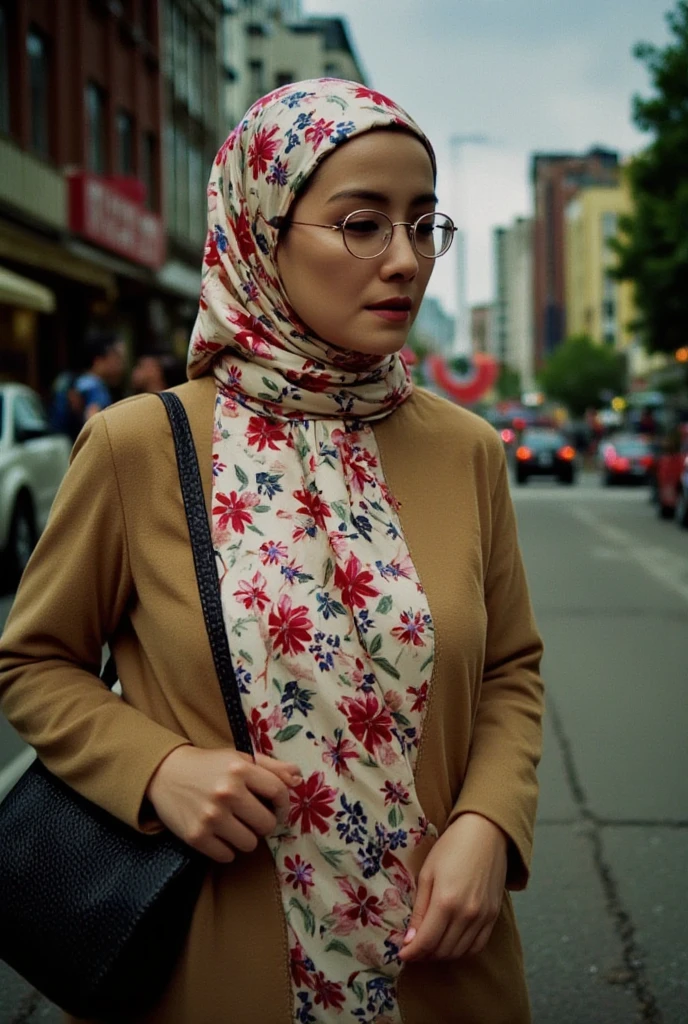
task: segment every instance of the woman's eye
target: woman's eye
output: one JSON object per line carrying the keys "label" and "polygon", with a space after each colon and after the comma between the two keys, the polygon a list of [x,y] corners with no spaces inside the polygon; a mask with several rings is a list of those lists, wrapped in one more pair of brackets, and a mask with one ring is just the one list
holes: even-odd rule
{"label": "woman's eye", "polygon": [[380,226],[375,220],[349,220],[346,225],[346,230],[358,234],[370,234],[380,230]]}

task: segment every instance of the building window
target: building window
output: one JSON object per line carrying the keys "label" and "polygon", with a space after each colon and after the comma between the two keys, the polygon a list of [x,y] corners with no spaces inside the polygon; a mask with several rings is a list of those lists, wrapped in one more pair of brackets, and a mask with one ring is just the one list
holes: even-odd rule
{"label": "building window", "polygon": [[216,107],[217,97],[219,93],[219,70],[215,52],[212,46],[204,43],[202,50],[203,94],[203,110],[202,119],[207,127],[216,135],[217,114]]}
{"label": "building window", "polygon": [[203,157],[201,150],[192,145],[189,150],[190,232],[190,237],[202,243],[206,235],[206,184],[204,177]]}
{"label": "building window", "polygon": [[604,333],[604,341],[605,345],[610,346],[614,346],[616,343],[616,333],[609,331]]}
{"label": "building window", "polygon": [[87,149],[87,166],[88,170],[101,175],[106,173],[106,99],[104,90],[94,82],[89,82],[86,86]]}
{"label": "building window", "polygon": [[27,36],[27,49],[29,64],[31,139],[31,147],[35,153],[44,158],[50,156],[49,79],[49,58],[47,41],[43,35],[32,29]]}
{"label": "building window", "polygon": [[602,305],[603,317],[608,320],[613,320],[616,315],[616,305],[614,300],[605,300]]}
{"label": "building window", "polygon": [[262,60],[251,60],[249,63],[249,82],[252,102],[262,97],[265,91],[264,84],[264,65]]}
{"label": "building window", "polygon": [[191,115],[200,118],[202,114],[202,102],[203,76],[201,64],[201,41],[198,33],[189,25],[188,38],[188,108]]}
{"label": "building window", "polygon": [[188,43],[187,20],[186,15],[175,7],[173,11],[174,52],[173,71],[174,91],[179,100],[186,101],[188,96]]}
{"label": "building window", "polygon": [[124,176],[134,175],[134,122],[130,114],[123,110],[119,110],[116,117],[117,151],[117,161],[118,173]]}
{"label": "building window", "polygon": [[613,212],[605,212],[602,216],[602,230],[603,240],[606,246],[616,237],[618,220],[617,214]]}
{"label": "building window", "polygon": [[155,16],[153,0],[140,0],[139,9],[142,30],[145,39],[149,42],[156,44],[155,34]]}
{"label": "building window", "polygon": [[275,88],[279,88],[291,84],[294,80],[294,73],[289,71],[283,71],[281,72],[277,72],[275,76]]}
{"label": "building window", "polygon": [[175,199],[176,189],[176,175],[175,156],[176,152],[175,137],[175,128],[173,122],[167,122],[164,130],[165,152],[165,205],[169,230],[175,234],[177,225],[176,216],[176,203]]}
{"label": "building window", "polygon": [[9,134],[10,128],[9,82],[9,55],[7,13],[4,7],[0,6],[0,131]]}
{"label": "building window", "polygon": [[173,198],[175,209],[175,221],[177,233],[183,237],[188,237],[189,233],[189,169],[188,143],[185,133],[177,126],[175,133],[175,192]]}
{"label": "building window", "polygon": [[146,188],[146,205],[149,210],[157,211],[159,207],[159,199],[157,185],[157,139],[155,134],[151,132],[146,132],[143,137],[141,153],[141,172],[140,176]]}

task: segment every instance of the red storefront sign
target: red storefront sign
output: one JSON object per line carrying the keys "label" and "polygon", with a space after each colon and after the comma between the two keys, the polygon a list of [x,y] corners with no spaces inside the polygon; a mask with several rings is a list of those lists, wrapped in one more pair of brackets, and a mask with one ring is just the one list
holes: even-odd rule
{"label": "red storefront sign", "polygon": [[69,218],[71,230],[94,243],[140,264],[156,269],[160,268],[165,261],[165,241],[162,221],[160,217],[146,209],[143,203],[141,193],[137,196],[130,183],[104,178],[85,171],[69,174]]}

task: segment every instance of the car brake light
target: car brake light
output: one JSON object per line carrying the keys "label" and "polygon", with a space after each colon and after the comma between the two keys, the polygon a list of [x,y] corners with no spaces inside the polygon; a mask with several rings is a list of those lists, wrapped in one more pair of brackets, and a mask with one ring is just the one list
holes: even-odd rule
{"label": "car brake light", "polygon": [[559,458],[569,461],[574,460],[576,453],[574,448],[570,446],[565,446],[557,452]]}
{"label": "car brake light", "polygon": [[625,472],[629,470],[631,465],[630,459],[626,457],[621,457],[619,456],[614,459],[613,466],[614,469],[620,472]]}
{"label": "car brake light", "polygon": [[522,460],[529,460],[532,456],[532,452],[527,446],[522,446],[517,449],[516,454],[517,459]]}
{"label": "car brake light", "polygon": [[504,443],[512,443],[515,438],[515,434],[514,431],[508,428],[506,428],[501,431],[501,437]]}
{"label": "car brake light", "polygon": [[617,458],[615,450],[613,446],[609,445],[604,451],[604,461],[606,465],[610,467],[613,466]]}
{"label": "car brake light", "polygon": [[650,455],[645,455],[640,457],[639,461],[644,467],[648,467],[652,466],[653,462],[653,457]]}

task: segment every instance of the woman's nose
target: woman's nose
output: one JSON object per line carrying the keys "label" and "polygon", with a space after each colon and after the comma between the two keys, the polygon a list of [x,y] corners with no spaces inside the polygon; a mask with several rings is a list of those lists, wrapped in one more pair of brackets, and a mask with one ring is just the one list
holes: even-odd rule
{"label": "woman's nose", "polygon": [[388,247],[385,253],[385,259],[383,269],[386,276],[403,275],[404,278],[412,278],[418,273],[418,258],[411,241],[412,226],[405,223],[395,223],[392,228],[392,236]]}

